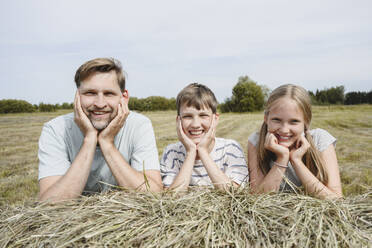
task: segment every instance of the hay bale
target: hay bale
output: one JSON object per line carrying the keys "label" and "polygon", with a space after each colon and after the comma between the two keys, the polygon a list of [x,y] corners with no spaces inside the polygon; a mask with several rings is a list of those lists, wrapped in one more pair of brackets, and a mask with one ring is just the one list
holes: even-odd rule
{"label": "hay bale", "polygon": [[169,192],[157,195],[149,193],[142,193],[119,191],[87,197],[52,205],[30,203],[25,205],[4,208],[0,216],[0,247],[9,247],[98,247],[104,246],[111,247],[276,247],[372,247],[372,191],[366,194],[337,201],[320,200],[308,196],[292,194],[251,195],[247,190],[228,193],[223,193],[212,189],[196,188],[187,194],[181,195]]}

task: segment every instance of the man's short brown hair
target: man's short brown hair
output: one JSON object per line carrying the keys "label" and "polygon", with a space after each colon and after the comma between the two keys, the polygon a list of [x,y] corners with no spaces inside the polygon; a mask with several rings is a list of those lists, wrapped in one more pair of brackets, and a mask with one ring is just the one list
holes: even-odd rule
{"label": "man's short brown hair", "polygon": [[177,115],[180,115],[180,109],[183,104],[187,104],[185,105],[189,107],[191,106],[194,107],[199,110],[203,108],[210,108],[214,114],[215,112],[216,114],[218,103],[214,94],[208,87],[202,84],[196,83],[191,83],[183,89],[179,93],[177,96],[176,103],[177,111]]}
{"label": "man's short brown hair", "polygon": [[82,81],[83,81],[92,75],[96,73],[103,73],[108,72],[115,71],[117,77],[118,83],[119,86],[122,92],[125,90],[125,79],[120,61],[117,60],[113,58],[97,58],[86,62],[82,65],[77,70],[74,78],[77,88],[79,88]]}

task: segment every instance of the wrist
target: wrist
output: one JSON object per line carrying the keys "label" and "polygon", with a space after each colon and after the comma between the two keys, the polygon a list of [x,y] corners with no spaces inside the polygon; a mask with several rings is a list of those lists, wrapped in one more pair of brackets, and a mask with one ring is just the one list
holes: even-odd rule
{"label": "wrist", "polygon": [[94,143],[96,144],[98,140],[97,134],[93,132],[90,132],[86,134],[84,138],[84,142],[89,143]]}
{"label": "wrist", "polygon": [[112,141],[107,139],[105,139],[98,137],[98,142],[102,150],[105,149],[111,149],[115,147],[113,140]]}

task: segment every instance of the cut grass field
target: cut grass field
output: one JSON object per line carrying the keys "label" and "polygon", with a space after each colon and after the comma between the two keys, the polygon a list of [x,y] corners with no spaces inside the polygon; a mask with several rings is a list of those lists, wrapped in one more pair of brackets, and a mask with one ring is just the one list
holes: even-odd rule
{"label": "cut grass field", "polygon": [[[9,114],[0,116],[0,206],[20,204],[37,198],[38,186],[37,176],[38,172],[38,160],[37,156],[38,142],[43,123],[59,115],[67,113],[70,111],[61,111],[53,113]],[[313,111],[313,121],[311,127],[315,128],[319,127],[325,129],[338,139],[336,149],[341,172],[342,183],[345,196],[361,194],[370,190],[372,186],[372,105],[344,106],[314,106]],[[221,114],[220,120],[217,130],[217,136],[236,140],[247,150],[247,139],[249,134],[259,129],[263,117],[262,112],[240,114],[234,113]],[[157,141],[159,157],[166,145],[177,141],[175,126],[176,113],[171,111],[163,112],[148,112],[142,113],[150,118],[153,124]]]}
{"label": "cut grass field", "polygon": [[[186,194],[177,194],[173,192],[154,194],[148,192],[116,191],[77,199],[57,204],[35,204],[38,190],[37,173],[38,173],[37,144],[43,123],[56,116],[68,112],[0,115],[0,247],[372,247],[372,104],[362,106],[342,106],[314,107],[314,118],[312,128],[320,127],[327,130],[338,139],[336,150],[340,166],[343,189],[345,198],[336,201],[328,200],[321,200],[304,195],[288,194],[268,194],[258,195],[250,194],[249,189],[245,188],[230,192],[223,192],[206,188],[194,188]],[[221,115],[217,136],[235,139],[247,150],[247,136],[259,128],[263,118],[262,113],[248,113],[242,114],[230,113]],[[154,126],[160,156],[166,145],[177,141],[175,126],[175,111],[142,113],[151,119]]]}

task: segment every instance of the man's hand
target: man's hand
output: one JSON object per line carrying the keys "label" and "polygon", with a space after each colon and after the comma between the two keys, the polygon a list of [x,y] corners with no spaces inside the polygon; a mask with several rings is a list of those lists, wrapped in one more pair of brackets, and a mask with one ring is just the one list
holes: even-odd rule
{"label": "man's hand", "polygon": [[289,157],[289,150],[287,147],[283,146],[278,143],[278,139],[276,137],[273,133],[268,132],[266,135],[264,146],[264,148],[274,153],[279,158],[284,158],[288,159]]}
{"label": "man's hand", "polygon": [[77,124],[84,136],[85,138],[89,135],[91,135],[97,137],[97,135],[98,131],[94,128],[91,122],[87,116],[84,112],[81,106],[80,99],[80,95],[79,90],[77,90],[75,95],[74,104],[74,120],[76,124]]}
{"label": "man's hand", "polygon": [[[211,148],[210,146],[212,145],[215,138],[216,128],[217,121],[216,120],[216,116],[214,113],[212,116],[211,124],[208,131],[207,132],[203,137],[197,147],[198,152],[205,152],[209,153]],[[213,150],[213,147],[212,148]]]}
{"label": "man's hand", "polygon": [[177,116],[177,134],[178,138],[185,147],[185,148],[188,153],[191,152],[196,152],[196,144],[188,137],[187,136],[184,132],[182,127],[181,118],[180,116]]}
{"label": "man's hand", "polygon": [[109,143],[113,144],[114,143],[114,139],[117,134],[120,130],[124,124],[126,119],[129,114],[129,110],[128,105],[124,102],[124,97],[120,97],[120,102],[118,106],[118,112],[114,119],[109,123],[109,125],[98,134],[98,140],[99,144],[105,143]]}
{"label": "man's hand", "polygon": [[295,146],[290,152],[290,161],[300,161],[304,155],[310,147],[310,145],[305,136],[301,136],[296,142]]}

